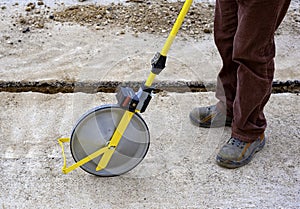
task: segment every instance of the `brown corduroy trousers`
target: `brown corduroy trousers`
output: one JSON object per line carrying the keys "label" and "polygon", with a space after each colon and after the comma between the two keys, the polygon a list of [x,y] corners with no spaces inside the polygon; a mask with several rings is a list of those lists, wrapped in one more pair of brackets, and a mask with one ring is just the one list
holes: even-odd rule
{"label": "brown corduroy trousers", "polygon": [[232,128],[232,137],[236,137],[243,141],[250,142],[254,141],[265,131],[267,123],[264,115],[263,110],[271,94],[272,84],[274,73],[274,63],[275,51],[274,34],[284,17],[290,4],[290,0],[216,0],[214,34],[215,42],[223,62],[223,66],[218,75],[217,82],[216,97],[220,100],[217,104],[218,109],[229,116],[233,117]]}

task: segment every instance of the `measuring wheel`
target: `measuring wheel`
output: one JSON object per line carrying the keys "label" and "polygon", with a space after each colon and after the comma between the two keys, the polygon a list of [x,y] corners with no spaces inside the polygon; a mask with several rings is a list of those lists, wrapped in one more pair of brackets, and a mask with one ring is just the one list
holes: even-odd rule
{"label": "measuring wheel", "polygon": [[[94,152],[108,145],[111,138],[124,114],[125,110],[116,105],[105,105],[96,108],[90,111],[81,118],[73,130],[70,143],[71,152],[74,159],[77,162]],[[94,175],[101,176],[113,176],[120,175],[132,169],[142,161],[148,150],[150,142],[150,137],[148,128],[146,124],[139,114],[135,113],[129,123],[126,130],[122,136],[119,143],[108,164],[103,170],[96,171],[96,167],[101,159],[102,155],[93,159],[81,166],[82,169]]]}
{"label": "measuring wheel", "polygon": [[[120,175],[129,171],[139,164],[143,159],[148,151],[150,140],[149,130],[146,124],[139,114],[145,111],[152,97],[152,93],[154,89],[152,85],[155,78],[165,67],[168,52],[185,17],[193,1],[194,0],[186,0],[161,51],[157,53],[151,61],[152,69],[147,79],[136,93],[131,87],[123,87],[119,88],[116,96],[118,101],[117,105],[107,105],[98,107],[90,111],[81,118],[73,130],[70,138],[59,138],[57,142],[61,145],[64,163],[61,171],[66,174],[75,169],[80,167],[87,172],[97,176],[113,176]],[[67,166],[63,143],[70,142],[71,153],[76,163],[68,167]]]}

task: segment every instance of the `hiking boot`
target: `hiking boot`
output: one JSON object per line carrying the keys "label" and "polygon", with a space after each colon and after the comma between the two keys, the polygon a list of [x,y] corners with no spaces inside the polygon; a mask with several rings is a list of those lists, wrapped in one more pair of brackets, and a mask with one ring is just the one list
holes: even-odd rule
{"label": "hiking boot", "polygon": [[217,164],[223,167],[230,168],[237,168],[245,165],[249,163],[253,157],[255,153],[259,151],[264,147],[266,139],[265,138],[263,133],[258,139],[251,143],[244,142],[236,138],[230,138],[226,144],[221,148],[216,158]]}
{"label": "hiking boot", "polygon": [[213,128],[227,126],[231,126],[232,118],[229,117],[220,112],[216,107],[216,105],[212,105],[212,106],[205,107],[201,107],[195,108],[191,111],[189,116],[192,123],[198,126],[208,128]]}

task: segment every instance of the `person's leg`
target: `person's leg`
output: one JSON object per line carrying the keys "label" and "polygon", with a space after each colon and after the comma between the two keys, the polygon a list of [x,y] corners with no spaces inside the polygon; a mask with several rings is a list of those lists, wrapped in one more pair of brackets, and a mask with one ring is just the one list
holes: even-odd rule
{"label": "person's leg", "polygon": [[233,115],[233,104],[236,92],[237,74],[237,69],[239,65],[232,60],[233,47],[234,37],[237,29],[238,21],[238,5],[236,0],[217,0],[215,10],[214,33],[215,43],[217,47],[223,63],[223,66],[219,73],[217,80],[216,96],[220,101],[215,105],[210,106],[206,107],[198,107],[193,109],[190,113],[190,118],[192,123],[199,126],[208,128],[212,127],[231,126],[232,119]]}
{"label": "person's leg", "polygon": [[215,13],[214,28],[214,40],[222,60],[223,65],[218,75],[217,80],[216,96],[219,100],[217,107],[222,113],[232,118],[233,116],[233,104],[235,97],[236,93],[237,77],[237,68],[240,65],[232,60],[233,50],[234,37],[236,33],[238,24],[238,5],[236,0],[217,0],[216,3]]}
{"label": "person's leg", "polygon": [[238,0],[238,27],[234,38],[233,51],[233,60],[239,64],[237,72],[237,88],[236,95],[233,106],[233,110],[232,137],[238,138],[243,141],[250,142],[256,140],[258,136],[264,133],[266,126],[266,120],[263,113],[263,109],[267,102],[271,94],[272,84],[274,73],[274,63],[273,59],[275,55],[274,33],[282,20],[287,10],[290,0],[281,0],[277,1],[269,0]]}
{"label": "person's leg", "polygon": [[270,0],[238,0],[238,27],[234,38],[233,51],[233,60],[239,64],[237,72],[237,86],[233,108],[232,137],[220,150],[217,156],[217,163],[222,166],[229,168],[236,168],[248,164],[256,152],[262,149],[265,143],[265,138],[264,133],[266,126],[266,120],[264,116],[263,109],[267,102],[271,94],[272,82],[274,74],[274,60],[275,53],[274,34],[282,20],[289,6],[290,0],[280,0],[276,1]]}

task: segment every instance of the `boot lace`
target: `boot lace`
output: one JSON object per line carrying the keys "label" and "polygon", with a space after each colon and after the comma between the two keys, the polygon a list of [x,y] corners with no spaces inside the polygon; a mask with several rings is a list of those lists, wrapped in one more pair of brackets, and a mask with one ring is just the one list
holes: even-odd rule
{"label": "boot lace", "polygon": [[227,143],[237,147],[241,149],[243,149],[247,143],[239,140],[239,139],[232,137],[232,139],[231,137]]}

